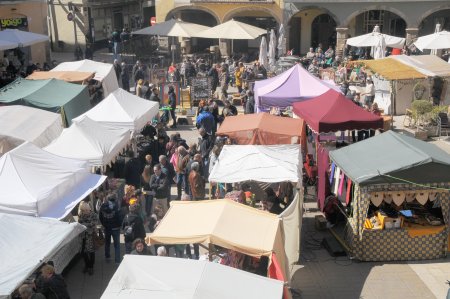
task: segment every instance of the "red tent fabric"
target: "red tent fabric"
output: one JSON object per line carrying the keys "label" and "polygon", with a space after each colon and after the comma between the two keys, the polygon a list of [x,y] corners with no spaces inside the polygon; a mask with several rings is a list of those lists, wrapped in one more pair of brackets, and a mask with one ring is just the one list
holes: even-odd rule
{"label": "red tent fabric", "polygon": [[312,130],[319,133],[336,132],[336,131],[370,129],[383,129],[383,118],[365,110],[357,105],[340,93],[331,90],[315,98],[306,101],[294,103],[293,108],[294,113],[304,120]]}

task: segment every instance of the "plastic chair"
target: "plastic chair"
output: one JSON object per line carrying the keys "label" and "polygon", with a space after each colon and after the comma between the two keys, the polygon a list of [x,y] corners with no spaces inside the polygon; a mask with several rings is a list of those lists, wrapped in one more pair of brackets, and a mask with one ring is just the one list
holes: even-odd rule
{"label": "plastic chair", "polygon": [[450,136],[448,134],[450,131],[450,126],[448,118],[448,115],[445,113],[439,113],[438,117],[437,118],[437,133],[439,140],[443,133],[447,134],[446,135],[446,136]]}

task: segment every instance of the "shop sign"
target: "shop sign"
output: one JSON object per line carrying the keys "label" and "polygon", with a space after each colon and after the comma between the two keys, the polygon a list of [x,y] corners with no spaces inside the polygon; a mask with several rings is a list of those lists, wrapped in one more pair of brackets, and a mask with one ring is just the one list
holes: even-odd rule
{"label": "shop sign", "polygon": [[27,18],[10,18],[6,19],[0,19],[0,28],[3,29],[8,29],[6,28],[13,29],[22,27],[26,27],[28,26],[28,22]]}

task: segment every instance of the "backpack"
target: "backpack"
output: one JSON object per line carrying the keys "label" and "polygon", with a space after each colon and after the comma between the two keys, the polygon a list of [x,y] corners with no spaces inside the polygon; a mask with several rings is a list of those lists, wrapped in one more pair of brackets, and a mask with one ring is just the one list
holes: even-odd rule
{"label": "backpack", "polygon": [[130,223],[129,219],[129,215],[127,215],[126,218],[126,224],[124,227],[124,236],[125,242],[130,242],[134,241],[134,232],[133,230],[134,222],[132,223]]}

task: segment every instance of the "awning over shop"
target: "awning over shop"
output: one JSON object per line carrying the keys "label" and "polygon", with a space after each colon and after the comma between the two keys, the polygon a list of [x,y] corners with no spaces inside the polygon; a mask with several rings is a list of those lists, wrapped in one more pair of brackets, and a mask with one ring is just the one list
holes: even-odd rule
{"label": "awning over shop", "polygon": [[383,118],[367,111],[357,105],[340,93],[330,90],[324,94],[308,101],[294,103],[293,107],[294,113],[304,120],[312,130],[318,133],[325,133],[349,130],[374,129],[383,129]]}
{"label": "awning over shop", "polygon": [[368,139],[334,151],[330,151],[330,157],[336,164],[352,181],[362,185],[366,185],[384,183],[395,183],[410,182],[422,184],[427,183],[450,182],[450,156],[435,145],[391,131],[388,131]]}
{"label": "awning over shop", "polygon": [[93,78],[95,74],[92,72],[65,71],[64,71],[36,71],[27,77],[27,79],[34,80],[56,79],[61,80],[72,83],[81,83],[86,82]]}
{"label": "awning over shop", "polygon": [[80,115],[90,109],[90,100],[87,87],[54,79],[42,80],[29,80],[20,78],[0,89],[0,103],[7,105],[21,105],[33,107],[61,114],[64,121],[64,125],[70,125],[72,119]]}
{"label": "awning over shop", "polygon": [[164,299],[168,298],[187,299],[231,299],[246,299],[250,298],[267,299],[281,298],[283,293],[283,282],[271,279],[216,263],[211,262],[167,257],[126,255],[108,285],[101,298],[106,299],[116,298],[120,299],[141,298]]}
{"label": "awning over shop", "polygon": [[364,64],[374,72],[381,76],[385,79],[390,80],[420,79],[428,77],[421,73],[414,68],[403,63],[394,58],[395,56],[385,58],[376,60],[368,60],[358,61],[358,63]]}
{"label": "awning over shop", "polygon": [[249,114],[226,117],[224,121],[217,131],[217,135],[228,136],[232,139],[236,140],[238,144],[244,145],[245,144],[265,145],[282,144],[299,144],[303,133],[304,123],[301,119],[296,119],[271,115],[267,113],[260,113],[258,114]]}
{"label": "awning over shop", "polygon": [[53,140],[59,136],[63,129],[61,118],[62,117],[58,114],[34,108],[17,105],[0,107],[0,156],[10,150],[16,147],[26,141],[29,141],[41,148],[47,145]]}

